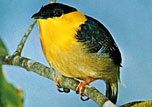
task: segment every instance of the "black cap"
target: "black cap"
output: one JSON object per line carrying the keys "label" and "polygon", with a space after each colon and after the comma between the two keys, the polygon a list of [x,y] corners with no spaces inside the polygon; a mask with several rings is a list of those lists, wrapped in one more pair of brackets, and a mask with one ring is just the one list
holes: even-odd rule
{"label": "black cap", "polygon": [[64,14],[69,13],[74,11],[78,11],[74,8],[60,3],[51,3],[49,4],[41,7],[41,8],[38,13],[35,13],[32,17],[32,18],[37,19],[45,19],[55,17],[59,17],[63,15]]}

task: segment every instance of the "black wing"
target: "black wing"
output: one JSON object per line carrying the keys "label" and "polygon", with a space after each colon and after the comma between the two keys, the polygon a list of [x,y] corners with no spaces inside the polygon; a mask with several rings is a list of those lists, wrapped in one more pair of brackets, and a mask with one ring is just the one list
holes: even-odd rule
{"label": "black wing", "polygon": [[119,50],[114,40],[109,32],[101,23],[94,19],[90,17],[86,16],[87,20],[84,25],[83,23],[81,26],[81,30],[79,32],[78,30],[77,36],[76,36],[79,42],[84,42],[84,44],[88,47],[88,51],[92,53],[96,53],[100,52],[101,55],[106,53],[110,55],[110,56],[113,60],[115,64],[121,66],[121,55]]}

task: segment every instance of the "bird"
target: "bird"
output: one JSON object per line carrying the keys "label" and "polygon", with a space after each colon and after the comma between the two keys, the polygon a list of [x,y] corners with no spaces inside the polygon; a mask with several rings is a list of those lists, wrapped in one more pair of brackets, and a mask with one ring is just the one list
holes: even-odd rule
{"label": "bird", "polygon": [[[120,51],[111,34],[105,26],[100,22],[94,18],[84,14],[75,8],[61,3],[51,3],[41,7],[39,11],[32,16],[32,18],[36,19],[38,24],[39,33],[41,45],[44,55],[50,66],[51,66],[58,72],[63,76],[80,80],[80,82],[76,89],[79,92],[80,96],[83,94],[84,88],[87,85],[96,80],[104,80],[106,87],[106,96],[115,104],[117,100],[118,88],[118,82],[120,82],[120,69],[122,61],[121,55]],[[59,81],[55,81],[58,83],[59,85]]]}

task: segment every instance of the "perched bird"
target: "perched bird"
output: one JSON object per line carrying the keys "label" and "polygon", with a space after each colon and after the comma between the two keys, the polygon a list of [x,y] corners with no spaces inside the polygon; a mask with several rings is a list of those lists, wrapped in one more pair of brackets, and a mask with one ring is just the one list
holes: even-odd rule
{"label": "perched bird", "polygon": [[104,80],[106,84],[106,95],[112,102],[116,103],[117,99],[118,87],[119,77],[119,73],[121,65],[121,55],[119,50],[114,40],[108,30],[100,22],[95,19],[85,15],[76,9],[72,7],[62,4],[58,3],[49,4],[44,6],[40,9],[38,13],[35,13],[32,17],[37,20],[39,29],[40,40],[44,54],[49,64],[57,71],[64,76],[68,77],[82,80],[76,89],[82,96],[83,92],[84,86],[96,80]]}

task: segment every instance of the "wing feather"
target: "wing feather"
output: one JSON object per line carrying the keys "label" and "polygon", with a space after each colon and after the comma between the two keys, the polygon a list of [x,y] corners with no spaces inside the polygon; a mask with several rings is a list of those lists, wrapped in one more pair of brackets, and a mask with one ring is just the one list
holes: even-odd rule
{"label": "wing feather", "polygon": [[122,66],[121,65],[121,55],[119,50],[114,40],[109,32],[104,26],[103,24],[102,24],[98,21],[90,17],[86,16],[87,20],[84,25],[83,23],[81,26],[81,30],[79,32],[78,30],[77,36],[76,36],[79,42],[83,42],[86,47],[88,48],[88,52],[100,54],[101,56],[107,54],[109,54],[112,59],[116,65]]}

